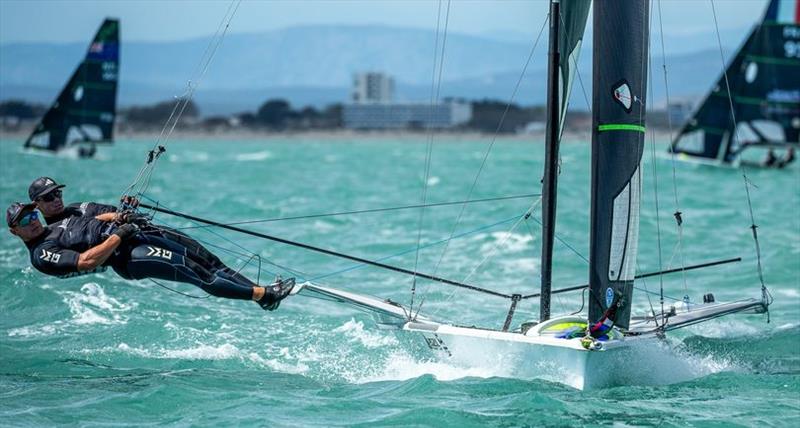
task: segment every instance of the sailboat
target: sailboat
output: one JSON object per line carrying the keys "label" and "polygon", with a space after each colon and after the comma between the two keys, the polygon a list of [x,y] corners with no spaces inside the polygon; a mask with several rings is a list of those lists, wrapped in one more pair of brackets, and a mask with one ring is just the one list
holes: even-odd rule
{"label": "sailboat", "polygon": [[[590,256],[588,314],[550,317],[550,296],[563,290],[551,290],[552,256],[556,206],[558,148],[566,105],[590,4],[589,0],[562,2],[554,0],[550,2],[550,40],[548,76],[548,122],[542,208],[543,226],[542,283],[540,293],[509,295],[510,307],[502,329],[463,326],[413,313],[413,309],[395,302],[309,283],[302,284],[298,292],[350,304],[373,314],[379,326],[419,338],[424,345],[451,361],[469,364],[506,364],[520,377],[536,377],[544,367],[556,365],[568,375],[559,380],[579,389],[605,387],[650,377],[654,371],[649,364],[635,364],[637,354],[656,346],[668,331],[735,313],[765,313],[770,302],[764,288],[761,297],[730,302],[715,302],[712,295],[707,295],[702,304],[686,304],[641,317],[631,317],[638,241],[641,174],[640,164],[644,149],[648,46],[649,40],[649,1],[599,1],[594,3],[592,163]],[[510,329],[517,303],[527,298],[539,296],[541,319]]]}
{"label": "sailboat", "polygon": [[770,0],[760,22],[755,26],[715,84],[677,134],[668,151],[682,160],[711,165],[736,166],[742,163],[755,166],[782,167],[792,162],[794,151],[800,148],[800,0]]}
{"label": "sailboat", "polygon": [[119,66],[119,21],[115,19],[105,19],[93,39],[82,62],[78,66],[53,103],[23,145],[26,150],[41,153],[62,154],[83,157],[93,157],[97,151],[96,144],[112,143],[116,113],[116,106]]}
{"label": "sailboat", "polygon": [[[140,203],[139,207],[209,225],[409,275],[436,283],[507,299],[509,307],[501,328],[466,326],[420,312],[420,307],[309,282],[296,285],[291,293],[345,304],[372,314],[379,328],[392,331],[405,340],[457,364],[508,367],[516,378],[540,378],[544,367],[555,367],[563,375],[554,379],[579,389],[586,389],[640,382],[657,373],[643,353],[662,353],[660,344],[669,331],[736,313],[766,313],[772,300],[762,280],[760,297],[717,303],[711,293],[704,295],[702,304],[688,301],[641,316],[632,316],[635,279],[645,276],[636,273],[642,176],[641,161],[644,151],[649,33],[649,0],[596,1],[593,10],[594,45],[593,50],[592,134],[589,283],[585,286],[552,288],[553,245],[555,234],[559,146],[568,99],[591,3],[587,0],[550,0],[546,151],[542,193],[542,278],[540,291],[508,294],[422,272],[285,239],[167,209],[162,205]],[[589,305],[587,313],[552,317],[549,299],[557,293],[588,289]],[[156,143],[137,179],[129,189],[139,186],[136,196],[142,196],[155,162],[166,149]],[[519,302],[540,298],[540,319],[514,324],[514,315]],[[720,263],[709,263],[693,267],[685,266],[656,274],[679,272]],[[752,230],[757,244],[755,225]]]}

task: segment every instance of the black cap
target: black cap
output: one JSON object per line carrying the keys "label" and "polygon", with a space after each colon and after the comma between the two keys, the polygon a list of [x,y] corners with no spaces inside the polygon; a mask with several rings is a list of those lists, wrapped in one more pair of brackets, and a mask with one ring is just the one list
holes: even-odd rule
{"label": "black cap", "polygon": [[65,185],[59,184],[51,178],[47,177],[40,177],[35,180],[31,184],[28,191],[30,200],[34,201],[38,198],[56,189],[65,187]]}
{"label": "black cap", "polygon": [[6,215],[7,225],[11,227],[25,214],[32,211],[36,208],[36,204],[32,203],[25,204],[17,202],[14,202],[8,207]]}

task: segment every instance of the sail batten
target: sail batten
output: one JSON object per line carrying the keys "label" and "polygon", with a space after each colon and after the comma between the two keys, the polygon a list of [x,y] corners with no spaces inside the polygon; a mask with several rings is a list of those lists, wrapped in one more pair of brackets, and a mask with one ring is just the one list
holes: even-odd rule
{"label": "sail batten", "polygon": [[94,143],[111,143],[113,139],[113,130],[116,113],[116,105],[119,59],[119,21],[114,19],[105,19],[88,48],[84,59],[78,66],[52,105],[26,141],[24,147],[30,149],[58,152],[70,146],[89,143],[91,147],[82,147],[81,156],[91,156],[94,152]]}
{"label": "sail batten", "polygon": [[641,180],[640,163],[644,148],[646,83],[649,33],[648,2],[636,0],[596,2],[594,6],[593,86],[592,179],[590,249],[590,278],[589,321],[591,325],[607,317],[618,327],[628,328],[638,243]]}

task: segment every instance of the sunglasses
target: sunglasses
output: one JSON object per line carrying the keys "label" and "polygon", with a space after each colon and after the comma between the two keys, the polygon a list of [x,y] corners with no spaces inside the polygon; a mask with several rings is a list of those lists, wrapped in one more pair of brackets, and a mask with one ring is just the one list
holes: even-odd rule
{"label": "sunglasses", "polygon": [[51,202],[58,198],[62,198],[62,191],[60,190],[55,190],[53,191],[48,193],[38,198],[38,200],[45,202]]}
{"label": "sunglasses", "polygon": [[36,210],[25,215],[17,222],[16,226],[24,227],[29,225],[33,222],[38,220],[38,212],[37,214]]}

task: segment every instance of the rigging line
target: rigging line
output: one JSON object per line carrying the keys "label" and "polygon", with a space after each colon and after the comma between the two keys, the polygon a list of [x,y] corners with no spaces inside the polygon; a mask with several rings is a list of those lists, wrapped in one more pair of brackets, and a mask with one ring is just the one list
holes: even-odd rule
{"label": "rigging line", "polygon": [[[282,238],[262,233],[227,225],[211,220],[205,219],[176,211],[148,205],[145,208],[153,209],[160,212],[187,219],[217,226],[222,228],[272,241],[281,243],[332,256],[351,260],[409,275],[415,274],[410,270],[396,266],[383,264],[379,262],[307,244]],[[500,297],[511,298],[509,295],[452,280],[421,272],[416,272],[417,276],[441,283],[472,290]]]}
{"label": "rigging line", "polygon": [[[256,282],[257,286],[261,284],[260,278],[262,270],[274,276],[279,274],[267,269],[262,269],[262,261],[268,264],[291,274],[302,280],[306,278],[308,274],[302,271],[285,266],[274,262],[269,259],[263,258],[258,254],[219,234],[214,235],[238,247],[247,253],[241,253],[222,246],[218,245],[206,240],[196,238],[192,238],[200,243],[239,257],[248,259],[235,270],[239,273],[255,259],[259,262],[257,268],[258,270]],[[164,221],[165,225],[173,230],[167,229],[155,224],[151,224],[151,226],[160,230],[163,232],[178,235],[175,231],[179,230]]]}
{"label": "rigging line", "polygon": [[[149,155],[149,161],[145,163],[136,178],[127,189],[123,195],[124,197],[130,190],[135,190],[134,195],[139,196],[145,193],[149,185],[158,157],[163,151],[163,147],[158,144],[168,139],[174,130],[200,82],[205,75],[216,53],[230,26],[231,21],[235,15],[241,3],[241,0],[232,0],[215,33],[205,51],[195,71],[200,70],[200,74],[195,81],[190,80],[188,84],[188,90],[177,103],[165,124]],[[170,121],[174,116],[174,120],[170,128]],[[169,127],[168,132],[165,137],[164,132]]]}
{"label": "rigging line", "polygon": [[[662,275],[680,272],[683,270],[693,270],[725,264],[733,263],[741,261],[741,257],[734,258],[702,263],[684,267],[659,271],[636,275],[634,278],[639,279],[646,278],[658,275]],[[574,291],[589,287],[589,283],[576,286],[572,286],[551,291],[551,294],[561,293],[565,292]],[[535,293],[522,296],[523,300],[531,298],[539,297],[542,293]],[[682,299],[673,299],[677,301]]]}
{"label": "rigging line", "polygon": [[[284,217],[265,219],[249,220],[225,223],[227,225],[240,225],[272,222],[292,220],[308,219],[358,214],[384,212],[410,209],[448,206],[457,205],[464,203],[476,203],[529,198],[541,196],[540,194],[524,194],[519,195],[496,197],[480,199],[476,199],[469,201],[455,201],[412,205],[382,208],[324,213]],[[199,225],[195,226],[191,226],[176,228],[178,230],[199,229],[204,228],[215,227],[208,225]]]}
{"label": "rigging line", "polygon": [[[588,264],[590,263],[588,258],[582,254],[565,240],[561,238],[558,234],[554,234],[554,237],[565,246],[582,259]],[[541,220],[537,219],[534,215],[530,217],[541,226],[542,224]]]}
{"label": "rigging line", "polygon": [[[525,220],[541,201],[541,197],[535,200],[526,212],[518,218],[514,224],[510,227],[502,241],[495,244],[490,251],[471,271],[462,282],[467,282],[478,269],[494,256],[499,248],[506,243],[511,236],[514,230]],[[442,306],[433,314],[438,314],[440,309],[450,301],[454,296],[455,290],[454,288],[444,300]],[[417,312],[418,313],[421,308],[421,304]]]}
{"label": "rigging line", "polygon": [[[502,220],[495,223],[483,226],[469,231],[463,232],[455,236],[455,238],[459,238],[496,227],[502,224],[508,223],[517,219],[517,215],[508,219]],[[313,281],[358,269],[366,266],[365,264],[361,263],[343,269],[309,279],[309,281]],[[378,261],[382,261],[386,260],[413,252],[416,248],[411,248],[401,252],[375,259]],[[425,248],[432,247],[446,242],[446,238],[441,240],[429,243],[420,248]]]}
{"label": "rigging line", "polygon": [[[544,29],[548,22],[549,14],[544,20],[536,39],[533,45],[510,98],[503,112],[493,135],[490,143],[484,155],[475,177],[465,200],[467,201],[471,200],[472,195],[476,187],[489,155],[494,145],[512,104],[521,85],[521,83],[541,38]],[[449,235],[453,236],[464,214],[466,203],[464,202]],[[446,244],[433,271],[436,274],[450,245]]]}
{"label": "rigging line", "polygon": [[[235,246],[245,252],[247,255],[237,254],[244,257],[249,257],[248,261],[236,270],[239,272],[247,266],[254,257],[258,260],[258,270],[256,283],[260,283],[261,269],[261,264],[262,260],[261,256],[230,239],[212,230],[207,230],[207,232]],[[167,230],[162,228],[161,230],[170,233],[176,234],[175,231]],[[222,247],[210,243],[206,244],[222,249]],[[143,196],[147,199],[152,201],[154,200],[144,195]],[[236,254],[231,250],[225,249],[225,251]],[[154,201],[158,205],[159,205],[159,201]],[[273,264],[269,260],[268,263]],[[198,240],[200,242],[204,242],[199,240]],[[273,274],[273,272],[268,272]]]}
{"label": "rigging line", "polygon": [[[236,242],[214,231],[209,229],[207,232],[233,245],[248,254],[247,256],[255,255],[256,253]],[[160,211],[157,207],[162,207],[167,210],[172,211],[170,208],[162,204],[158,201],[154,201],[153,199],[143,195],[146,198],[156,203],[156,206],[152,206],[145,204],[140,204],[140,207],[151,209],[154,211]],[[198,222],[187,217],[187,219],[197,224]]]}
{"label": "rigging line", "polygon": [[[414,264],[414,271],[418,271],[419,257],[419,250],[424,219],[425,210],[424,206],[427,201],[428,184],[431,164],[433,143],[433,132],[432,123],[434,106],[438,101],[440,91],[445,51],[450,8],[450,0],[448,0],[445,18],[445,23],[442,38],[441,55],[439,55],[438,78],[438,82],[436,76],[437,67],[436,65],[438,50],[439,27],[441,20],[441,0],[439,3],[437,18],[437,27],[434,54],[431,84],[431,94],[429,110],[428,136],[425,167],[425,174],[423,180],[421,200],[423,206],[420,210],[416,243],[417,247]],[[415,274],[412,278],[411,294],[409,310],[413,312],[413,307],[416,290],[416,284],[417,278]],[[436,88],[434,93],[434,85]]]}
{"label": "rigging line", "polygon": [[[488,148],[487,148],[477,172],[467,195],[466,201],[470,200],[477,184],[490,153],[496,141],[512,103],[513,103],[520,86],[538,45],[548,21],[549,13],[543,22],[532,48],[526,60],[510,98],[500,118]],[[438,272],[445,255],[450,247],[449,239],[445,244],[433,269],[434,276]],[[466,208],[466,202],[461,207],[455,222],[450,230],[450,237],[454,235],[460,223]],[[426,294],[430,287],[423,293]],[[448,12],[449,10],[449,2],[448,4]]]}
{"label": "rigging line", "polygon": [[207,299],[212,295],[208,294],[201,296],[185,293],[167,286],[151,278],[148,278],[150,281],[163,288],[174,293],[187,297],[195,299]]}
{"label": "rigging line", "polygon": [[[648,305],[649,303],[651,313],[655,315],[654,307],[653,306],[646,280],[642,279],[643,288],[648,292],[644,294],[647,296]],[[663,284],[663,275],[659,275],[659,279],[662,283]],[[636,262],[637,270],[640,270],[640,268],[638,260]],[[659,294],[659,295],[663,295],[663,285]],[[663,309],[662,312],[663,314]]]}
{"label": "rigging line", "polygon": [[[750,187],[751,183],[747,175],[747,170],[746,165],[740,164],[742,171],[743,183],[745,187],[746,195],[746,199],[748,206],[751,223],[751,227],[755,248],[757,259],[757,269],[762,291],[762,299],[766,298],[768,292],[764,281],[760,247],[757,234],[757,226],[755,222],[754,213],[750,193]],[[734,130],[733,134],[730,138],[735,138],[735,143],[739,143],[738,129],[728,76],[727,74],[726,63],[722,47],[715,8],[713,0],[710,1],[714,18],[715,28],[725,81],[727,93]]]}
{"label": "rigging line", "polygon": [[[651,142],[650,146],[651,150],[652,173],[653,179],[653,190],[655,209],[657,240],[657,250],[659,270],[663,270],[662,240],[661,236],[659,196],[658,191],[658,171],[657,167],[655,133],[650,131]],[[648,72],[650,83],[649,87],[650,105],[651,105],[650,112],[653,111],[652,105],[654,102],[654,81],[652,67],[652,55],[648,54],[647,60],[648,68]],[[652,33],[653,15],[653,3],[648,4],[650,9],[649,18],[649,32]],[[648,293],[647,298],[651,313],[655,314],[652,302]],[[659,276],[659,282],[660,294],[663,294],[663,276]],[[651,49],[652,45],[652,36],[648,40],[648,53]],[[637,270],[639,270],[638,257],[636,261]],[[663,315],[663,300],[662,298],[661,309]],[[644,285],[647,288],[646,282]]]}
{"label": "rigging line", "polygon": [[[676,159],[674,151],[670,150],[670,155],[672,174],[672,183],[675,211],[674,213],[678,235],[678,253],[681,262],[681,266],[685,266],[685,261],[683,247],[683,220],[681,216],[681,212],[678,193],[676,165]],[[663,25],[663,14],[661,8],[661,0],[658,0],[658,15],[659,19],[662,65],[664,80],[666,101],[668,106],[670,105],[670,94],[666,61],[665,47]],[[667,118],[669,137],[669,141],[672,141],[674,132],[670,114]],[[685,291],[688,288],[685,273],[682,277]]]}

